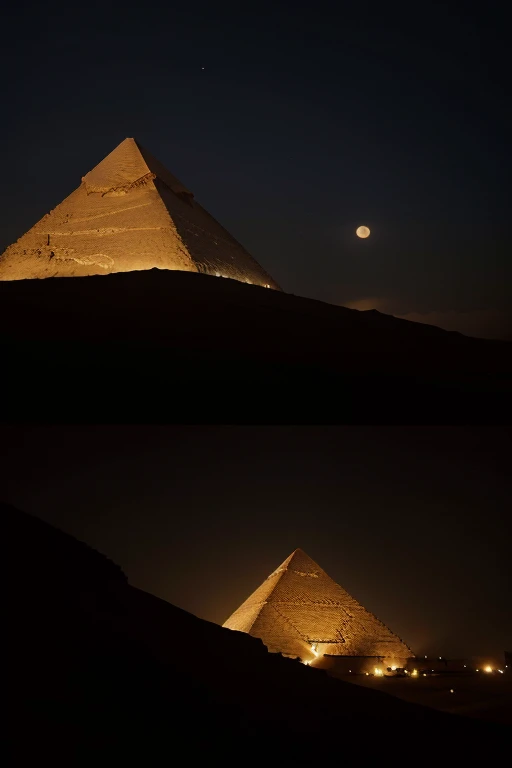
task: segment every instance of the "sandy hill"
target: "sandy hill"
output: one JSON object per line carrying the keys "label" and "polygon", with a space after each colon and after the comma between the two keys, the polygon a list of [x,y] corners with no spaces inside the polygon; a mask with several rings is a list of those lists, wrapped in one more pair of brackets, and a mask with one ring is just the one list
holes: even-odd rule
{"label": "sandy hill", "polygon": [[512,344],[478,339],[370,311],[361,312],[230,280],[195,273],[161,270],[152,270],[89,277],[36,280],[0,281],[0,340],[4,369],[10,373],[2,378],[2,399],[14,419],[112,420],[231,422],[459,423],[502,422],[512,390]]}
{"label": "sandy hill", "polygon": [[320,672],[278,655],[268,654],[258,639],[205,622],[130,585],[119,568],[87,546],[35,518],[3,504],[0,515],[5,558],[11,585],[7,607],[9,670],[8,686],[10,743],[14,766],[50,762],[54,765],[131,764],[157,765],[167,762],[194,764],[217,759],[228,765],[265,760],[266,764],[346,761],[364,764],[387,755],[395,764],[410,764],[412,749],[415,764],[426,764],[428,760],[485,756],[492,762],[508,734],[498,726],[459,718],[405,702],[382,693],[334,680]]}

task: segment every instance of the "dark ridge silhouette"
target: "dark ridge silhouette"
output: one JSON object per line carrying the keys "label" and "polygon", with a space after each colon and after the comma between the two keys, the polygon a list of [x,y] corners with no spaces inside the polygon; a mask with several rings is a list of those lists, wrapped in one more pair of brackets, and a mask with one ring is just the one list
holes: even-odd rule
{"label": "dark ridge silhouette", "polygon": [[8,732],[13,765],[123,765],[202,764],[214,759],[228,765],[264,760],[267,765],[362,763],[388,757],[397,765],[423,765],[435,760],[442,764],[481,756],[492,764],[510,733],[499,725],[469,720],[408,703],[383,693],[331,679],[323,672],[267,652],[260,640],[211,624],[129,585],[119,568],[79,541],[7,505],[0,505],[4,554],[10,585],[7,603],[8,661]]}
{"label": "dark ridge silhouette", "polygon": [[370,311],[361,312],[221,278],[178,271],[153,270],[100,276],[0,282],[0,341],[5,373],[2,380],[2,402],[9,404],[8,417],[16,420],[151,421],[341,423],[502,423],[512,391],[512,346],[509,342],[478,339]]}

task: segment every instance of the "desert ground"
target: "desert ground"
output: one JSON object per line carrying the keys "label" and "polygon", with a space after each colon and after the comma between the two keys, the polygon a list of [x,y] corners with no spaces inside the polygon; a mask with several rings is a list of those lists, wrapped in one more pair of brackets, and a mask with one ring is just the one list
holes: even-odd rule
{"label": "desert ground", "polygon": [[359,675],[339,676],[343,680],[364,687],[382,691],[407,701],[447,712],[504,724],[512,725],[512,673],[508,669],[502,674],[496,672],[489,674],[483,672],[471,674],[443,674],[414,678],[393,678]]}

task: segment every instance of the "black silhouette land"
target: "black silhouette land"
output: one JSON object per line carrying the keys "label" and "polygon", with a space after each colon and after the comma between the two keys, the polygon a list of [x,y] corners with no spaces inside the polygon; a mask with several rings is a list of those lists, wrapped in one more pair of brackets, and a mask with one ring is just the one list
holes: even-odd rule
{"label": "black silhouette land", "polygon": [[70,536],[10,506],[1,505],[2,539],[11,587],[8,602],[8,733],[13,765],[35,765],[43,758],[55,765],[157,764],[170,761],[202,764],[217,759],[231,766],[242,760],[306,764],[340,760],[364,764],[386,756],[402,765],[458,762],[474,757],[494,762],[509,740],[510,730],[498,724],[451,715],[328,677],[326,673],[266,651],[261,641],[202,620],[130,585],[119,567],[104,556]]}

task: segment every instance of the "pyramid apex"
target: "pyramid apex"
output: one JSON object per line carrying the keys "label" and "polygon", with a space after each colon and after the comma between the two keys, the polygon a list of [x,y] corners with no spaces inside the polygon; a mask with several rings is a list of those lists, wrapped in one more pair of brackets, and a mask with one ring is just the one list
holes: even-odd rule
{"label": "pyramid apex", "polygon": [[107,194],[119,190],[126,191],[150,176],[151,172],[140,151],[134,139],[126,138],[97,165],[82,178],[88,194],[93,193]]}
{"label": "pyramid apex", "polygon": [[291,557],[298,555],[300,555],[304,556],[309,559],[313,559],[301,548],[296,548],[292,553]]}
{"label": "pyramid apex", "polygon": [[317,570],[320,568],[316,562],[301,548],[296,548],[281,564],[277,570],[277,572],[289,569],[313,568]]}

